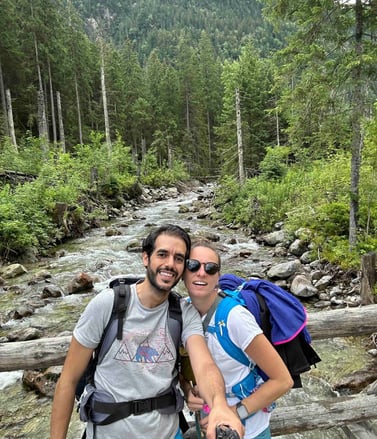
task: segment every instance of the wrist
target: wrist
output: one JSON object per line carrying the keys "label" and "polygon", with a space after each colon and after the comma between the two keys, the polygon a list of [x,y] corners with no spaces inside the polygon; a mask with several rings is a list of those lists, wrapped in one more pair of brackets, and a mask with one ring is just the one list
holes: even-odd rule
{"label": "wrist", "polygon": [[236,410],[237,414],[241,421],[247,419],[250,415],[246,406],[241,401],[236,404]]}

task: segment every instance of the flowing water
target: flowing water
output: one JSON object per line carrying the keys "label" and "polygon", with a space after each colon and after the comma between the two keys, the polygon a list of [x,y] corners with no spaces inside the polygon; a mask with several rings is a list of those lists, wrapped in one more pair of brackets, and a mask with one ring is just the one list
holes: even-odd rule
{"label": "flowing water", "polygon": [[[179,214],[179,205],[191,205],[192,201],[197,199],[198,193],[190,192],[175,199],[157,202],[131,212],[134,219],[118,218],[109,226],[118,228],[123,233],[118,236],[106,236],[106,227],[92,230],[84,237],[65,244],[58,249],[60,256],[26,266],[28,273],[11,281],[23,288],[21,293],[18,289],[0,290],[0,337],[6,335],[9,331],[34,327],[39,329],[44,337],[60,335],[65,331],[72,331],[80,313],[91,297],[105,286],[110,277],[120,274],[144,274],[140,253],[126,251],[128,245],[145,237],[153,226],[169,222],[175,223],[190,231],[191,236],[201,232],[214,233],[219,236],[221,245],[225,250],[222,254],[223,272],[235,272],[242,273],[246,276],[262,270],[271,263],[268,249],[261,247],[238,231],[223,227],[214,228],[212,224],[204,220],[199,220],[191,213]],[[0,373],[0,439],[22,438],[33,439],[47,439],[51,406],[51,397],[40,397],[34,392],[24,389],[21,382],[22,371]],[[359,339],[351,340],[336,339],[315,342],[314,346],[322,359],[317,368],[306,374],[303,389],[296,389],[279,401],[280,405],[302,403],[314,398],[323,399],[334,395],[330,385],[347,372],[362,366],[367,360],[364,347]],[[48,305],[40,306],[41,283],[29,282],[40,270],[46,270],[53,276],[48,281],[65,289],[68,283],[80,271],[94,275],[97,281],[93,292],[84,294],[69,295],[56,299],[50,299]],[[321,432],[317,431],[279,437],[282,438],[329,439],[346,437],[341,429],[331,429]],[[19,320],[8,320],[9,312],[20,306],[30,304],[40,305],[32,316]],[[72,418],[68,439],[79,439],[82,427],[75,412]],[[234,258],[243,250],[251,254],[246,258]],[[178,284],[178,291],[184,293],[183,284]]]}

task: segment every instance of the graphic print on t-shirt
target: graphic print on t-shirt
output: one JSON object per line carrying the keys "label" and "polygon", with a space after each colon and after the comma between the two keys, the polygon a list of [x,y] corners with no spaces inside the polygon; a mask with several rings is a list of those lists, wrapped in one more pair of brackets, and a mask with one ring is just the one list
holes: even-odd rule
{"label": "graphic print on t-shirt", "polygon": [[122,343],[115,356],[115,360],[123,362],[155,363],[170,362],[175,360],[175,356],[171,349],[172,346],[164,328],[159,331],[154,332],[145,337],[145,335],[140,333],[128,333],[126,337],[123,339]]}

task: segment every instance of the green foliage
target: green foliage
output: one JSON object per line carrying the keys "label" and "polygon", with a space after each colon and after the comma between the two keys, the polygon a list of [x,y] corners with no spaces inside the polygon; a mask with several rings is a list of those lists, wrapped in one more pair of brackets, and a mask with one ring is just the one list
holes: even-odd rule
{"label": "green foliage", "polygon": [[23,253],[26,249],[43,247],[53,240],[55,229],[51,219],[46,215],[43,189],[38,181],[18,186],[13,193],[9,186],[5,186],[0,192],[0,255],[7,257],[13,257]]}
{"label": "green foliage", "polygon": [[34,138],[28,132],[26,137],[22,139],[17,149],[15,147],[11,142],[9,138],[5,137],[3,141],[0,145],[0,168],[26,173],[26,174],[37,175],[43,162],[41,143],[40,139]]}
{"label": "green foliage", "polygon": [[91,136],[92,144],[82,145],[76,145],[74,152],[74,174],[83,181],[86,182],[87,188],[99,190],[106,196],[113,196],[127,191],[136,182],[136,167],[133,163],[130,148],[124,144],[119,136],[109,152],[108,147],[104,141],[104,134],[92,131]]}
{"label": "green foliage", "polygon": [[355,250],[351,252],[348,247],[349,213],[349,173],[350,159],[349,154],[340,153],[327,159],[310,163],[305,167],[301,165],[294,165],[288,168],[286,174],[279,180],[267,180],[263,174],[255,178],[248,179],[242,187],[230,178],[223,179],[220,187],[216,194],[216,204],[221,207],[221,216],[227,222],[237,222],[245,225],[255,232],[271,231],[276,222],[284,221],[286,230],[293,231],[305,227],[312,231],[317,252],[325,259],[342,266],[357,267],[360,262],[360,255],[376,249],[377,231],[377,198],[371,194],[377,194],[377,179],[373,177],[374,169],[367,163],[362,167],[361,180],[359,219],[359,242]]}
{"label": "green foliage", "polygon": [[247,225],[252,230],[256,232],[266,230],[270,230],[276,222],[281,220],[288,206],[288,202],[292,189],[290,185],[281,185],[258,178],[248,179],[243,186],[237,186],[235,182],[229,178],[225,179],[225,186],[222,185],[216,196],[216,204],[220,204],[220,200],[226,200],[222,208],[222,214],[226,222],[235,222]]}
{"label": "green foliage", "polygon": [[[319,206],[316,210],[315,217],[310,225],[315,227],[316,230],[320,230],[322,235],[329,236],[348,237],[349,217],[349,206],[345,202],[335,201],[330,203]],[[305,225],[309,225],[309,221],[307,221]]]}
{"label": "green foliage", "polygon": [[356,248],[350,252],[349,247],[349,243],[347,238],[343,238],[334,236],[329,239],[322,239],[317,241],[317,245],[319,249],[322,258],[345,269],[352,267],[355,268],[359,268],[360,264],[360,256]]}
{"label": "green foliage", "polygon": [[157,161],[156,152],[154,148],[151,148],[144,157],[141,166],[141,171],[140,180],[142,184],[154,187],[159,187],[165,185],[170,185],[178,181],[187,180],[188,176],[185,166],[181,161],[174,161],[170,170],[166,165],[160,166]]}
{"label": "green foliage", "polygon": [[[38,171],[38,176],[30,183],[18,186],[12,190],[8,185],[1,190],[0,215],[0,256],[14,257],[34,247],[38,250],[54,243],[57,238],[63,238],[66,232],[60,224],[55,224],[55,210],[57,203],[62,203],[71,208],[63,215],[70,215],[70,220],[79,224],[83,221],[85,211],[80,205],[86,194],[96,190],[96,197],[121,194],[132,189],[136,181],[136,169],[132,161],[130,149],[118,138],[110,151],[103,141],[103,135],[92,132],[92,143],[87,145],[77,145],[72,154],[53,151],[42,161],[39,141],[32,138],[26,139],[18,154],[8,142],[4,142],[0,155],[1,167],[8,170],[23,171]],[[178,165],[171,174],[179,173]]]}
{"label": "green foliage", "polygon": [[291,150],[287,147],[267,147],[266,154],[264,158],[259,165],[259,169],[261,173],[261,177],[267,180],[274,179],[280,179],[285,176],[288,170],[288,157]]}

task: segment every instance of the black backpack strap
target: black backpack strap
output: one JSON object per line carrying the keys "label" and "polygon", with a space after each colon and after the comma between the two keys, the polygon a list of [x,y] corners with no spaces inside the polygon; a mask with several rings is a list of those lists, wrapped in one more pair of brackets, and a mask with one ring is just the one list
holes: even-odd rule
{"label": "black backpack strap", "polygon": [[137,416],[143,414],[156,410],[158,410],[170,408],[171,413],[173,413],[176,406],[176,395],[172,392],[169,391],[168,393],[154,397],[124,402],[103,402],[96,400],[93,401],[93,412],[110,415],[96,425],[106,425],[128,417],[128,416],[133,415]]}
{"label": "black backpack strap", "polygon": [[122,337],[124,317],[126,313],[130,298],[131,293],[129,285],[126,285],[124,279],[120,279],[119,284],[113,287],[114,293],[114,306],[113,311],[116,315],[115,317],[118,323],[117,326],[117,334],[116,338],[121,341]]}
{"label": "black backpack strap", "polygon": [[177,354],[177,359],[178,356],[181,339],[182,328],[183,324],[182,319],[182,311],[180,302],[182,297],[176,292],[172,291],[168,297],[168,328],[173,341],[176,348]]}
{"label": "black backpack strap", "polygon": [[114,298],[113,307],[110,319],[104,330],[101,340],[96,350],[95,359],[96,359],[94,368],[102,361],[105,355],[116,338],[120,341],[122,339],[123,325],[131,294],[130,286],[123,281],[121,279],[120,282],[112,286],[114,293]]}

